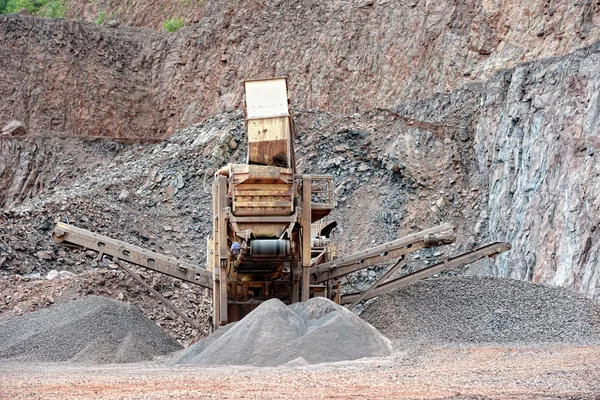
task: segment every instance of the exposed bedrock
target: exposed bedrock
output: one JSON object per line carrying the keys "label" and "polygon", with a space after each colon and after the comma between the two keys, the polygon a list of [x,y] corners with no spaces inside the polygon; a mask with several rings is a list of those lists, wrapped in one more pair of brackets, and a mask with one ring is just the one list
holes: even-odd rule
{"label": "exposed bedrock", "polygon": [[600,44],[566,57],[523,65],[495,76],[486,86],[479,119],[476,128],[476,151],[479,171],[489,184],[489,233],[495,232],[514,244],[513,252],[496,265],[495,274],[574,288],[597,301],[600,297],[600,169],[600,102],[598,97],[600,85]]}
{"label": "exposed bedrock", "polygon": [[429,99],[397,106],[397,113],[420,122],[413,127],[413,138],[429,137],[427,141],[441,141],[439,132],[471,151],[473,163],[467,162],[467,182],[483,189],[482,197],[487,198],[487,207],[479,208],[480,203],[466,213],[478,216],[477,223],[470,229],[482,238],[512,242],[513,250],[496,261],[487,272],[500,276],[570,287],[595,300],[600,299],[600,196],[600,163],[598,151],[600,147],[600,102],[598,96],[600,84],[600,43],[567,56],[524,64],[499,72],[483,84],[470,85],[451,93],[437,95]]}
{"label": "exposed bedrock", "polygon": [[[0,90],[3,100],[0,104],[0,121],[21,120],[33,131],[60,131],[88,136],[137,137],[161,137],[174,129],[192,124],[224,109],[242,108],[242,79],[288,75],[295,106],[307,109],[318,109],[349,114],[377,107],[389,108],[404,99],[423,99],[434,93],[453,90],[469,82],[480,81],[499,69],[542,57],[562,55],[598,40],[598,2],[525,2],[514,0],[483,2],[470,0],[452,1],[375,1],[353,0],[325,2],[313,0],[274,0],[233,3],[224,1],[208,2],[200,9],[194,9],[198,23],[172,34],[160,34],[148,29],[112,28],[65,20],[44,20],[16,15],[0,17]],[[105,0],[72,8],[70,17],[94,20],[94,7],[105,5],[118,12],[122,21],[135,25],[156,26],[155,19],[144,16],[116,0]]]}

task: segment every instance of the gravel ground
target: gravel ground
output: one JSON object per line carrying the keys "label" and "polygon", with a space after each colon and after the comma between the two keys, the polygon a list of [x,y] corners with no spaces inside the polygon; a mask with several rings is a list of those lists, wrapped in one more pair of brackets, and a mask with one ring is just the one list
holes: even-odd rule
{"label": "gravel ground", "polygon": [[101,297],[91,296],[10,319],[0,323],[0,359],[16,359],[22,361],[43,361],[47,362],[68,361],[80,363],[127,363],[143,361],[178,350],[182,347],[151,321],[144,317],[138,309],[121,302]]}
{"label": "gravel ground", "polygon": [[563,343],[600,344],[600,307],[590,300],[579,296],[565,289],[515,280],[479,277],[456,277],[424,280],[381,296],[371,303],[360,316],[402,347],[418,344],[455,343],[503,343],[514,342],[537,343],[559,342]]}
{"label": "gravel ground", "polygon": [[219,331],[189,348],[173,363],[175,364],[276,366],[283,365],[302,365],[360,359],[366,357],[383,357],[391,354],[391,342],[374,328],[346,309],[325,298],[314,298],[304,302],[287,306],[277,299],[272,299],[263,303],[233,327],[225,326],[226,332]]}
{"label": "gravel ground", "polygon": [[495,346],[491,347],[463,346],[424,349],[398,352],[392,357],[331,364],[322,364],[291,368],[222,367],[184,366],[176,368],[145,364],[90,367],[39,364],[19,366],[0,364],[0,397],[15,400],[36,398],[51,399],[218,399],[414,399],[553,399],[597,399],[600,392],[600,346],[532,346]]}

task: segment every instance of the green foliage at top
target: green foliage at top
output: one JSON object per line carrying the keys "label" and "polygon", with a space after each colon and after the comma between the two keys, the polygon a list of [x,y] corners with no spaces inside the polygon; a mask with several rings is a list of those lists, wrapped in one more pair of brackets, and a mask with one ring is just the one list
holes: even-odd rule
{"label": "green foliage at top", "polygon": [[165,31],[170,32],[174,32],[178,30],[185,25],[183,19],[173,17],[163,22],[162,26]]}
{"label": "green foliage at top", "polygon": [[0,14],[10,14],[19,12],[22,9],[26,9],[30,14],[46,18],[63,18],[68,8],[66,0],[0,0]]}
{"label": "green foliage at top", "polygon": [[100,11],[97,18],[95,22],[95,24],[99,25],[103,24],[106,18],[106,12],[104,11]]}
{"label": "green foliage at top", "polygon": [[49,2],[41,9],[36,13],[38,16],[46,18],[64,18],[67,10],[68,6],[65,0],[55,0]]}

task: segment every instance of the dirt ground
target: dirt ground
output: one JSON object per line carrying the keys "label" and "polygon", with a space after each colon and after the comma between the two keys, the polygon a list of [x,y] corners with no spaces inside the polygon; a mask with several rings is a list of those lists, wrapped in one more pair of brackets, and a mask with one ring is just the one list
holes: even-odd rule
{"label": "dirt ground", "polygon": [[497,347],[441,347],[407,351],[397,350],[394,356],[383,359],[370,359],[351,362],[290,368],[286,367],[270,368],[226,367],[210,368],[190,366],[169,367],[162,363],[102,366],[79,366],[59,364],[45,365],[41,364],[31,365],[5,363],[0,366],[0,399],[187,399],[208,398],[231,399],[280,398],[309,399],[368,399],[391,398],[436,399],[477,399],[486,398],[509,399],[600,399],[600,346],[566,346],[562,345],[526,346],[514,345]]}

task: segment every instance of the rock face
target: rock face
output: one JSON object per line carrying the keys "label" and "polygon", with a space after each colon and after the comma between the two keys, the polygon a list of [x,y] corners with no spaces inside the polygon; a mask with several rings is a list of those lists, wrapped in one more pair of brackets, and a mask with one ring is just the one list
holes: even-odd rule
{"label": "rock face", "polygon": [[[575,49],[592,43],[600,37],[595,22],[599,15],[596,2],[579,2],[575,4],[536,3],[507,0],[495,3],[474,1],[404,2],[350,0],[334,2],[277,0],[239,4],[223,1],[209,2],[197,10],[198,23],[175,34],[155,34],[150,31],[123,27],[111,28],[63,20],[42,20],[14,15],[0,18],[0,91],[4,95],[0,110],[0,121],[16,118],[24,121],[32,131],[63,131],[79,135],[123,137],[162,137],[173,127],[187,126],[223,109],[242,108],[241,80],[269,76],[289,76],[293,100],[298,107],[350,113],[376,107],[390,108],[402,100],[427,97],[433,93],[447,91],[486,77],[498,69],[528,60],[566,54]],[[120,20],[142,25],[144,6],[121,12]],[[120,4],[105,1],[89,3],[88,8],[103,5],[119,8]],[[75,6],[71,17],[86,17],[85,7]]]}
{"label": "rock face", "polygon": [[497,234],[514,244],[509,256],[495,265],[494,274],[570,287],[595,299],[600,299],[600,197],[600,159],[596,151],[600,146],[600,100],[597,93],[600,83],[600,45],[595,45],[564,58],[526,64],[496,75],[486,86],[482,100],[481,114],[476,127],[476,153],[480,172],[487,182],[489,190],[489,232]]}
{"label": "rock face", "polygon": [[600,190],[600,162],[595,151],[600,145],[598,96],[597,89],[600,84],[600,43],[564,57],[523,64],[497,73],[485,83],[468,85],[452,93],[436,95],[426,100],[400,104],[396,110],[406,118],[422,121],[413,128],[412,137],[433,136],[436,131],[451,135],[451,144],[467,147],[474,160],[465,163],[469,184],[483,189],[479,197],[487,203],[483,208],[481,203],[469,213],[477,216],[478,222],[470,229],[482,237],[511,242],[514,248],[486,271],[494,275],[570,287],[596,300],[600,298],[599,242],[600,204],[597,194]]}
{"label": "rock face", "polygon": [[[284,1],[257,3],[208,2],[197,15],[198,24],[167,36],[147,29],[111,28],[63,20],[41,20],[17,15],[0,17],[0,94],[0,127],[14,118],[24,122],[31,134],[154,140],[224,109],[242,108],[242,79],[281,75],[290,76],[291,94],[298,118],[298,170],[335,174],[340,209],[334,217],[357,216],[371,225],[345,223],[343,237],[350,248],[364,248],[374,234],[385,240],[443,221],[458,222],[471,247],[487,239],[511,241],[514,250],[477,272],[568,286],[596,300],[600,298],[599,184],[598,87],[600,83],[597,2],[486,2]],[[128,206],[158,187],[162,196],[147,197],[148,208],[159,202],[198,194],[189,180],[204,181],[218,163],[241,159],[240,138],[196,151],[169,167],[169,178],[139,161],[134,151],[126,154],[129,171],[118,172],[122,164],[110,165],[97,150],[85,153],[86,166],[80,172],[75,165],[88,143],[73,151],[53,140],[0,138],[0,204],[17,204],[56,183],[68,189],[52,196],[57,199],[91,195],[111,199],[130,188],[120,203]],[[243,130],[241,119],[236,129],[214,126],[203,130],[184,147]],[[178,159],[180,146],[176,141],[151,151]],[[118,20],[141,25],[146,24],[134,11],[120,15]],[[194,226],[210,226],[208,211],[193,219]],[[107,170],[121,188],[105,182]],[[97,160],[107,168],[89,172]],[[175,227],[178,221],[167,220],[160,226]],[[77,186],[67,186],[87,171]],[[86,14],[84,9],[73,9],[73,16]],[[126,179],[140,179],[132,188]],[[52,167],[60,157],[61,169]]]}

